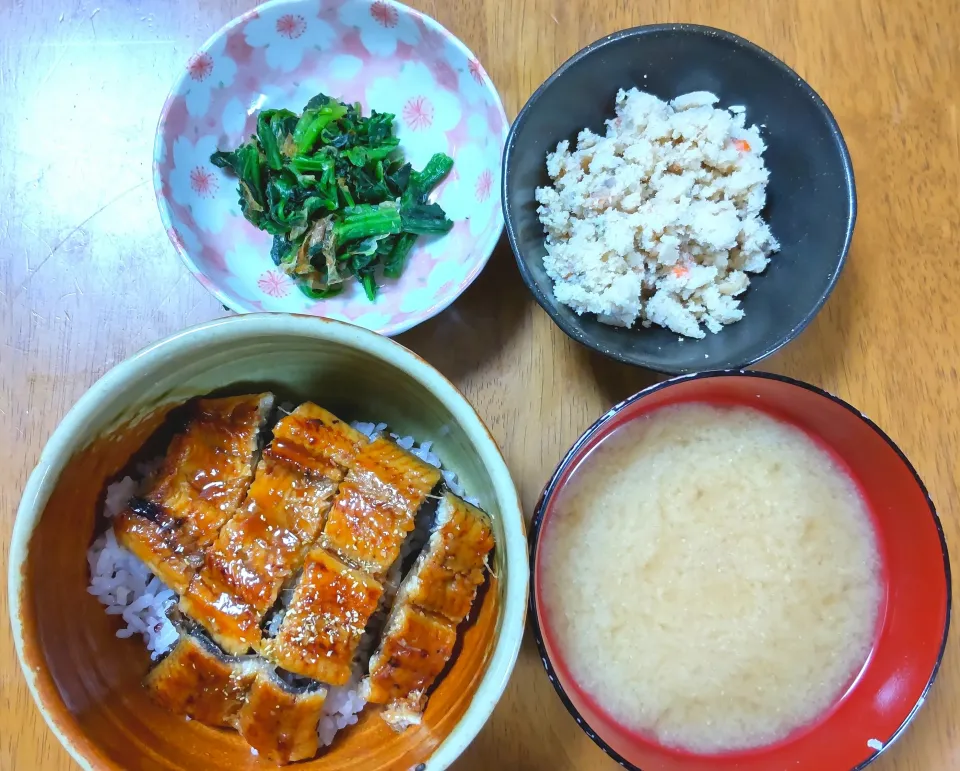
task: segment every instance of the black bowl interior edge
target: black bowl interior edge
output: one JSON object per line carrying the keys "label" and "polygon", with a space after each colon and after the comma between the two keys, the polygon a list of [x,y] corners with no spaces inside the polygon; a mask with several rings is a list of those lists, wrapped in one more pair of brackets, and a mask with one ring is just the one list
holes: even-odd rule
{"label": "black bowl interior edge", "polygon": [[[670,374],[746,366],[767,356],[798,335],[822,306],[838,278],[852,235],[856,213],[853,169],[837,123],[819,96],[783,62],[753,44],[727,32],[689,25],[659,25],[626,30],[603,39],[570,58],[530,99],[512,126],[504,156],[503,201],[508,235],[523,276],[538,302],[570,337],[613,358]],[[708,90],[720,96],[720,106],[744,105],[748,125],[759,124],[767,147],[764,157],[770,173],[765,217],[783,247],[763,274],[751,276],[751,286],[743,297],[745,319],[701,340],[686,339],[661,328],[623,330],[605,325],[557,303],[543,265],[544,233],[536,213],[535,188],[549,184],[544,158],[563,138],[573,142],[583,127],[603,134],[605,120],[614,116],[617,90],[635,86],[665,99],[696,90]]]}

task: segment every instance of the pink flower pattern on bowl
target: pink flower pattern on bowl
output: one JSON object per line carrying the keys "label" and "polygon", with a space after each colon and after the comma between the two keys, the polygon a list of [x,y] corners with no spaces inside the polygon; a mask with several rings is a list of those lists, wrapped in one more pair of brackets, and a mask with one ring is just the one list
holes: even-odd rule
{"label": "pink flower pattern on bowl", "polygon": [[194,81],[201,82],[205,80],[211,75],[213,68],[213,59],[208,53],[202,52],[193,57],[188,64],[188,71],[190,76]]}
{"label": "pink flower pattern on bowl", "polygon": [[196,166],[190,173],[190,185],[192,190],[200,197],[204,198],[209,197],[215,194],[219,186],[216,178],[213,173],[203,166]]}
{"label": "pink flower pattern on bowl", "polygon": [[284,297],[289,293],[292,280],[284,273],[276,268],[265,272],[258,280],[258,287],[267,295],[274,298],[280,298]]}
{"label": "pink flower pattern on bowl", "polygon": [[486,76],[481,64],[478,60],[472,59],[468,65],[468,69],[471,76],[478,85],[484,85]]}
{"label": "pink flower pattern on bowl", "polygon": [[[392,336],[439,313],[466,289],[485,265],[503,230],[500,197],[500,162],[508,125],[498,94],[475,56],[458,40],[431,18],[391,0],[273,0],[227,24],[190,59],[162,110],[154,151],[154,180],[160,212],[169,237],[191,272],[225,305],[238,312],[271,311],[314,314],[346,321]],[[419,169],[434,152],[445,151],[455,159],[454,171],[433,195],[456,224],[447,236],[419,239],[401,280],[384,280],[381,295],[371,304],[355,281],[338,297],[317,301],[306,296],[270,259],[271,237],[248,224],[240,212],[235,180],[208,160],[213,150],[233,148],[255,131],[257,111],[268,107],[300,110],[308,99],[320,91],[396,116],[395,129],[408,160]]]}
{"label": "pink flower pattern on bowl", "polygon": [[492,175],[488,169],[484,169],[478,178],[476,184],[476,199],[478,203],[483,203],[489,198],[492,186]]}
{"label": "pink flower pattern on bowl", "polygon": [[399,15],[396,9],[388,3],[381,0],[377,0],[372,4],[370,12],[372,17],[383,26],[388,28],[392,28],[397,26]]}
{"label": "pink flower pattern on bowl", "polygon": [[[424,39],[423,26],[417,22],[422,20],[438,29],[444,29],[429,18],[390,0],[375,0],[371,2],[343,2],[338,9],[338,19],[347,28],[356,31],[365,50],[375,57],[392,57],[404,46],[420,46]],[[444,30],[445,34],[454,40],[449,34]]]}
{"label": "pink flower pattern on bowl", "polygon": [[301,37],[306,30],[306,21],[303,16],[290,14],[286,14],[277,19],[276,28],[278,34],[291,40]]}
{"label": "pink flower pattern on bowl", "polygon": [[409,128],[414,131],[418,131],[427,129],[433,124],[433,116],[434,110],[433,106],[427,97],[418,95],[407,101],[404,105],[402,113],[402,118]]}

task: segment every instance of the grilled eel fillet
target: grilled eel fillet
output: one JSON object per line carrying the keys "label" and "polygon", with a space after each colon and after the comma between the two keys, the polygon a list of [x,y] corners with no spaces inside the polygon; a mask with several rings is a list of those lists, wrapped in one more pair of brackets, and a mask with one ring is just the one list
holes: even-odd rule
{"label": "grilled eel fillet", "polygon": [[183,593],[202,563],[204,550],[214,541],[223,525],[234,513],[246,494],[254,473],[260,431],[273,405],[273,394],[266,393],[237,397],[198,400],[192,405],[186,430],[171,441],[161,468],[151,481],[148,492],[141,498],[135,498],[115,519],[113,526],[118,542],[136,555],[173,591]]}
{"label": "grilled eel fillet", "polygon": [[399,590],[397,600],[378,648],[370,660],[369,675],[361,683],[360,694],[369,701],[387,705],[381,715],[397,731],[419,722],[425,703],[425,694],[449,661],[457,639],[457,627],[467,616],[475,598],[478,586],[483,582],[487,558],[494,545],[490,520],[484,512],[448,492],[441,501],[434,530],[427,545]]}
{"label": "grilled eel fillet", "polygon": [[180,610],[200,623],[226,652],[239,655],[260,644],[262,618],[274,604],[285,581],[298,570],[319,533],[336,492],[354,458],[368,445],[365,437],[321,407],[306,402],[275,426],[273,440],[264,450],[254,480],[238,513],[225,525],[204,558],[203,565],[181,597]]}

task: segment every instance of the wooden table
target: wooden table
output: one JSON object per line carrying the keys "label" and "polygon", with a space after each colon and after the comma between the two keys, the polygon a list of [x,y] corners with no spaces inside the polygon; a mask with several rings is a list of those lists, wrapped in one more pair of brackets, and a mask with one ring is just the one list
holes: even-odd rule
{"label": "wooden table", "polygon": [[[945,0],[464,0],[415,0],[414,5],[438,19],[477,53],[500,90],[510,117],[559,64],[583,45],[619,28],[652,22],[691,21],[723,27],[747,37],[783,58],[819,91],[840,121],[854,159],[861,216],[847,267],[832,298],[808,331],[763,367],[811,381],[847,399],[878,421],[911,457],[929,486],[952,544],[960,543],[958,399],[960,243],[960,3]],[[225,313],[181,265],[160,224],[150,180],[154,126],[168,89],[191,52],[224,22],[252,5],[251,0],[221,0],[209,3],[114,0],[1,0],[0,5],[0,435],[8,460],[0,469],[0,537],[7,543],[20,493],[44,443],[66,410],[104,372],[141,347],[188,325]],[[582,430],[608,407],[656,379],[652,374],[612,363],[570,342],[535,304],[520,280],[505,239],[481,279],[444,314],[399,338],[457,382],[488,423],[506,455],[528,513],[553,466]],[[617,769],[576,726],[552,691],[528,634],[510,687],[489,723],[456,766],[457,771]],[[45,727],[20,675],[6,622],[0,624],[0,771],[65,771],[76,767]],[[878,771],[948,771],[960,768],[960,658],[951,645],[932,696],[906,737],[873,767]]]}

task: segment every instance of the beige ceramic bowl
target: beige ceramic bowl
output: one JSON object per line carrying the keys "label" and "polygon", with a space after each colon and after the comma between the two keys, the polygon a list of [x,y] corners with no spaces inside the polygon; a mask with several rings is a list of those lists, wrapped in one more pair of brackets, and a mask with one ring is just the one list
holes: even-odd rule
{"label": "beige ceramic bowl", "polygon": [[191,397],[216,391],[243,392],[270,387],[281,400],[315,400],[347,419],[388,422],[400,434],[435,440],[435,450],[493,517],[497,542],[491,584],[462,639],[462,650],[431,698],[422,725],[397,736],[370,710],[323,755],[298,767],[320,770],[441,771],[457,758],[489,717],[506,684],[517,657],[523,631],[528,587],[527,543],[515,486],[496,444],[466,399],[430,365],[395,342],[349,325],[316,318],[279,315],[252,315],[216,321],[184,331],[148,348],[111,370],[80,399],[51,437],[26,488],[16,519],[10,556],[9,605],[18,655],[31,691],[51,729],[83,769],[137,769],[141,771],[235,771],[275,767],[252,755],[239,736],[175,716],[153,705],[140,683],[150,661],[139,639],[116,639],[117,622],[86,591],[88,576],[85,554],[93,536],[106,485],[117,476],[170,408]]}

